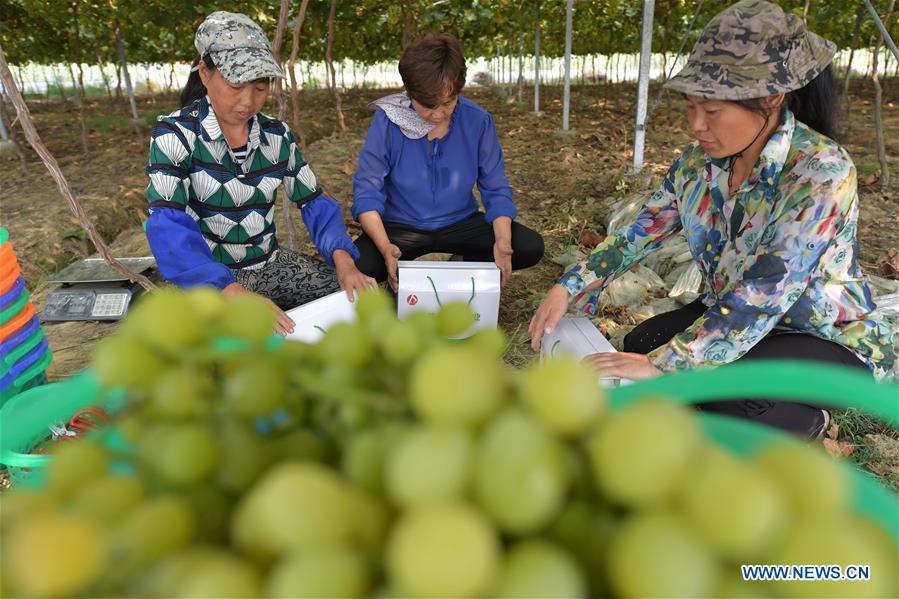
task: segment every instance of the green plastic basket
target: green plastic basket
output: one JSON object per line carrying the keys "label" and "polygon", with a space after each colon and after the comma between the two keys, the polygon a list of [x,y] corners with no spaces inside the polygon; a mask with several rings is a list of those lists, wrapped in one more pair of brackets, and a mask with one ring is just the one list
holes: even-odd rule
{"label": "green plastic basket", "polygon": [[[899,426],[899,384],[875,382],[871,375],[859,371],[805,362],[784,360],[757,360],[714,369],[696,370],[660,377],[610,389],[610,403],[613,410],[650,398],[664,398],[686,404],[700,403],[738,397],[802,400],[839,409],[856,408],[894,426]],[[714,441],[740,455],[751,455],[766,446],[776,443],[801,443],[796,439],[769,427],[744,420],[710,413],[700,413],[700,419],[709,437]],[[852,506],[858,512],[875,521],[899,544],[899,521],[896,496],[863,471],[848,465],[841,465],[849,473]]]}
{"label": "green plastic basket", "polygon": [[30,454],[32,450],[51,435],[49,424],[69,421],[74,414],[84,407],[99,404],[105,406],[122,402],[124,393],[104,392],[94,375],[87,370],[64,381],[40,386],[15,395],[0,408],[0,463],[6,467],[14,484],[25,486],[41,485],[44,468],[53,458],[43,454]]}
{"label": "green plastic basket", "polygon": [[37,328],[32,334],[19,345],[5,355],[0,362],[0,375],[4,374],[23,357],[38,345],[44,338],[43,329]]}
{"label": "green plastic basket", "polygon": [[0,390],[0,406],[4,407],[9,400],[31,387],[35,379],[42,376],[52,361],[52,353],[48,347],[43,356],[36,362],[16,378],[12,385],[5,389]]}
{"label": "green plastic basket", "polygon": [[23,290],[18,300],[10,306],[0,312],[0,324],[4,324],[12,320],[17,315],[18,315],[30,299],[30,296],[27,290]]}

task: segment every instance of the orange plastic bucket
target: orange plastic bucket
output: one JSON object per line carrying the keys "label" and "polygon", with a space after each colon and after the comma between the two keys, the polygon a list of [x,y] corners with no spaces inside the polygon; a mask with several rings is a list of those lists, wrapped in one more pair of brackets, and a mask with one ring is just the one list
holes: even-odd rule
{"label": "orange plastic bucket", "polygon": [[6,267],[8,262],[11,264],[15,260],[15,256],[13,250],[12,244],[8,241],[0,245],[0,267]]}
{"label": "orange plastic bucket", "polygon": [[17,278],[20,276],[21,272],[17,261],[12,263],[13,264],[12,269],[7,272],[5,268],[1,272],[4,274],[0,274],[0,294],[4,294],[11,290]]}

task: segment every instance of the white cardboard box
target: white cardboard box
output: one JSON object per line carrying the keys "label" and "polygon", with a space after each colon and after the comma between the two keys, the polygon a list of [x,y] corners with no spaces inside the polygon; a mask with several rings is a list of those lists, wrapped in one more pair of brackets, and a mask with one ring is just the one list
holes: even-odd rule
{"label": "white cardboard box", "polygon": [[287,335],[286,338],[310,343],[319,341],[329,327],[340,322],[355,322],[357,316],[354,304],[350,302],[344,291],[340,291],[312,301],[285,312],[296,322],[294,332]]}
{"label": "white cardboard box", "polygon": [[[579,360],[591,354],[617,351],[588,318],[565,315],[558,323],[552,333],[543,336],[541,344],[541,359],[567,354],[573,356]],[[617,377],[601,377],[600,382],[605,385],[612,386],[623,384],[630,384],[630,380]]]}
{"label": "white cardboard box", "polygon": [[437,312],[443,304],[458,301],[467,302],[476,315],[476,323],[462,337],[469,336],[479,330],[497,327],[500,295],[500,271],[493,262],[417,261],[398,261],[398,276],[399,282],[397,300],[398,315],[400,319],[415,311]]}

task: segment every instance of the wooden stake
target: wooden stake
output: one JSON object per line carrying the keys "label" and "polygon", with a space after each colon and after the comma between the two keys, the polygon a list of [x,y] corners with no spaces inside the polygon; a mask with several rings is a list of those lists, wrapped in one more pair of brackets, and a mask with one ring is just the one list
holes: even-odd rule
{"label": "wooden stake", "polygon": [[56,160],[43,143],[35,127],[29,111],[14,80],[6,61],[2,46],[0,46],[0,80],[6,88],[15,107],[26,138],[42,160],[56,183],[60,192],[66,200],[72,212],[76,216],[92,242],[103,259],[113,268],[127,277],[130,281],[138,283],[147,290],[155,288],[154,284],[144,276],[130,270],[113,257],[94,226],[74,196],[69,185]]}

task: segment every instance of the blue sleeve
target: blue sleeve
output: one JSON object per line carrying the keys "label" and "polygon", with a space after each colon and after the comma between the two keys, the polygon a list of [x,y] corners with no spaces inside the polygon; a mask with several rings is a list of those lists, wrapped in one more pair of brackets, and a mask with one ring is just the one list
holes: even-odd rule
{"label": "blue sleeve", "polygon": [[388,120],[384,111],[378,110],[375,114],[368,132],[366,140],[359,156],[357,169],[353,178],[353,203],[351,211],[353,217],[356,221],[361,213],[372,211],[382,214],[387,198],[385,187],[385,181],[390,172],[388,140]]}
{"label": "blue sleeve", "polygon": [[160,272],[166,280],[181,287],[189,287],[207,285],[222,289],[236,280],[230,268],[215,260],[196,223],[185,211],[174,208],[160,207],[152,210],[146,225],[146,234],[150,248],[156,260]]}
{"label": "blue sleeve", "polygon": [[478,145],[478,173],[477,186],[480,192],[485,211],[485,220],[490,223],[500,216],[508,216],[514,220],[517,214],[517,209],[512,198],[512,189],[504,173],[504,157],[499,142],[493,117],[488,114]]}
{"label": "blue sleeve", "polygon": [[333,266],[333,251],[340,249],[347,251],[352,257],[354,261],[358,259],[360,255],[358,250],[350,238],[347,232],[342,211],[338,203],[333,199],[324,195],[320,195],[301,207],[301,216],[310,233],[311,238],[314,244],[327,263]]}

